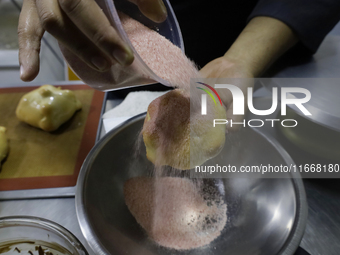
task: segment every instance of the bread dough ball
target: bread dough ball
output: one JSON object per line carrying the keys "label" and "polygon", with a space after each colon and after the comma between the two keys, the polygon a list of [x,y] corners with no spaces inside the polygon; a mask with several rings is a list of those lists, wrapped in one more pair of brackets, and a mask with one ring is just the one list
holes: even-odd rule
{"label": "bread dough ball", "polygon": [[214,104],[213,100],[208,97],[207,102],[207,115],[201,115],[200,101],[196,103],[198,109],[192,109],[195,104],[190,104],[190,98],[183,90],[175,89],[156,99],[149,105],[142,132],[147,154],[147,158],[157,166],[167,165],[177,169],[184,170],[191,169],[202,164],[209,159],[217,155],[224,146],[225,140],[226,125],[217,125],[213,128],[213,119],[226,119],[226,112],[224,106],[220,104]]}
{"label": "bread dough ball", "polygon": [[1,168],[1,163],[6,157],[8,153],[9,148],[8,143],[7,137],[6,134],[6,128],[2,126],[0,126],[0,166]]}
{"label": "bread dough ball", "polygon": [[46,131],[53,131],[59,128],[64,123],[72,117],[74,113],[82,107],[80,101],[75,96],[74,92],[69,90],[62,90],[59,86],[59,89],[51,85],[44,85],[28,93],[22,97],[17,107],[16,112],[18,119],[31,125],[42,129]]}

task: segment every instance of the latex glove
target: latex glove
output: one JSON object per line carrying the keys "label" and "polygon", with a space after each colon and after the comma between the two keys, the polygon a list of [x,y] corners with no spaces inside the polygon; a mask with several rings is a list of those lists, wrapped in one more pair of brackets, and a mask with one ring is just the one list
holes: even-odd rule
{"label": "latex glove", "polygon": [[[20,16],[18,29],[19,49],[20,76],[23,81],[30,81],[34,79],[39,72],[39,58],[41,39],[46,30],[51,34],[62,44],[77,56],[89,66],[95,70],[102,71],[109,69],[111,65],[117,62],[123,66],[126,66],[132,63],[134,58],[132,50],[129,47],[119,36],[116,31],[111,25],[103,12],[94,0],[24,0],[22,10]],[[161,0],[132,0],[148,18],[156,22],[161,22],[165,20],[167,16],[166,8]]]}
{"label": "latex glove", "polygon": [[[222,57],[213,60],[203,67],[200,71],[203,78],[215,78],[214,81],[215,84],[219,83],[225,83],[222,78],[230,78],[230,84],[234,85],[240,88],[243,91],[245,106],[247,101],[247,87],[254,87],[254,76],[251,71],[247,69],[247,64],[240,61],[228,58],[227,54]],[[233,122],[242,122],[245,117],[244,115],[233,115],[233,100],[231,92],[227,89],[216,89],[221,98],[221,99],[227,110],[227,120],[233,119]],[[228,123],[227,127],[229,131],[234,131],[243,125],[238,124],[231,127]],[[213,86],[214,84],[209,84]]]}

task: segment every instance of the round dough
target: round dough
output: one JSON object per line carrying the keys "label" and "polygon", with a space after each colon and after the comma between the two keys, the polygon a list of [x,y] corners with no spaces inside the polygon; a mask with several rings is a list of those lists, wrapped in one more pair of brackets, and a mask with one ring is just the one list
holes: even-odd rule
{"label": "round dough", "polygon": [[1,166],[1,161],[5,159],[8,153],[9,148],[8,146],[8,142],[6,134],[6,128],[2,126],[0,126],[0,168]]}
{"label": "round dough", "polygon": [[69,90],[62,90],[59,86],[59,89],[51,85],[43,85],[37,89],[25,94],[21,99],[17,107],[16,112],[18,119],[31,125],[42,129],[46,131],[53,131],[59,128],[64,123],[72,117],[74,113],[82,107],[80,101],[75,96],[74,92]]}
{"label": "round dough", "polygon": [[[209,159],[217,155],[223,147],[225,142],[225,135],[226,125],[217,125],[213,128],[213,119],[226,119],[226,112],[224,106],[214,103],[211,98],[207,97],[207,115],[201,115],[201,110],[200,101],[196,100],[190,104],[190,98],[183,90],[175,89],[156,99],[149,105],[142,132],[147,154],[147,158],[157,166],[167,165],[182,170],[191,169],[202,164]],[[195,98],[200,98],[198,93]]]}

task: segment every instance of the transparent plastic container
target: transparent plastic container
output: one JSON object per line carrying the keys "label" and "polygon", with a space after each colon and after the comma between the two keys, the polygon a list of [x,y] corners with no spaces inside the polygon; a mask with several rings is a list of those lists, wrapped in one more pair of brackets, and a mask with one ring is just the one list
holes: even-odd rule
{"label": "transparent plastic container", "polygon": [[73,71],[88,85],[98,90],[107,91],[113,90],[125,87],[132,87],[157,83],[157,82],[167,86],[170,86],[169,82],[156,75],[146,64],[139,55],[132,45],[128,37],[123,28],[117,12],[120,11],[126,14],[150,28],[156,31],[165,37],[178,47],[184,52],[184,46],[181,32],[176,18],[172,8],[168,0],[163,0],[168,12],[168,17],[163,23],[159,24],[152,21],[147,18],[141,13],[136,5],[125,0],[96,0],[97,4],[103,9],[103,11],[108,18],[111,24],[117,31],[123,40],[130,46],[134,53],[134,61],[129,67],[123,67],[118,64],[111,66],[111,69],[105,72],[99,72],[89,67],[70,51],[61,45],[60,48],[67,62]]}
{"label": "transparent plastic container", "polygon": [[0,254],[37,254],[44,254],[50,252],[53,254],[66,255],[88,255],[87,251],[77,238],[67,230],[61,226],[51,221],[37,217],[23,216],[14,216],[12,217],[6,217],[0,218]]}

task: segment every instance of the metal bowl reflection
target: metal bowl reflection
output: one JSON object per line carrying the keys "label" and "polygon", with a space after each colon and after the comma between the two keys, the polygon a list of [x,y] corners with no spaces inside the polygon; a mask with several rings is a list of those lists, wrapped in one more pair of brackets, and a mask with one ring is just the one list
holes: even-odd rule
{"label": "metal bowl reflection", "polygon": [[[190,254],[207,255],[211,254],[246,255],[258,255],[293,254],[300,242],[306,225],[307,211],[306,199],[303,185],[299,175],[292,173],[286,178],[276,179],[254,178],[222,178],[218,181],[223,183],[226,203],[228,207],[227,211],[228,221],[221,235],[207,246],[191,250],[181,251],[172,250],[159,246],[152,242],[130,213],[124,202],[123,189],[124,182],[132,177],[143,176],[148,176],[154,167],[145,157],[145,147],[141,146],[142,151],[139,156],[135,156],[135,146],[146,114],[141,114],[127,121],[107,134],[92,150],[83,164],[77,185],[76,204],[78,218],[83,234],[94,251],[98,254]],[[241,165],[273,164],[271,165],[293,164],[292,160],[284,150],[278,144],[252,129],[244,129],[244,131],[229,135],[229,146],[225,146],[221,154],[229,164]]]}

